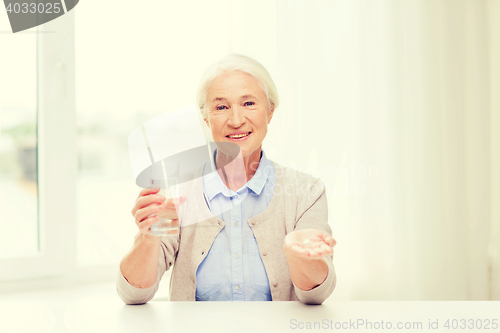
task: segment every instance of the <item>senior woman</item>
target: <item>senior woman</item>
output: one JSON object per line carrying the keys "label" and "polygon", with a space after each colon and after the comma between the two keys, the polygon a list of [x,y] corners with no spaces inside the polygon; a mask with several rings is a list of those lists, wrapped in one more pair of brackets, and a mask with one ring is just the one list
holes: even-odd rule
{"label": "senior woman", "polygon": [[[121,261],[117,284],[118,293],[126,304],[140,304],[149,301],[155,294],[164,272],[174,266],[170,285],[170,300],[175,301],[199,300],[204,301],[275,301],[298,300],[310,304],[321,304],[332,292],[337,281],[332,260],[334,242],[327,221],[327,205],[324,185],[320,180],[270,161],[262,149],[262,143],[278,103],[277,90],[267,70],[258,62],[248,57],[233,54],[228,56],[208,69],[202,79],[198,93],[198,105],[215,142],[236,144],[240,151],[236,160],[220,147],[214,151],[213,160],[218,172],[210,173],[206,166],[198,183],[187,196],[175,200],[180,207],[176,212],[173,200],[158,194],[158,189],[142,189],[132,211],[139,229],[132,248]],[[170,218],[180,221],[182,226],[178,235],[160,237],[150,235],[149,228],[159,220],[155,215],[161,203],[169,207]],[[200,221],[185,227],[183,221]]]}

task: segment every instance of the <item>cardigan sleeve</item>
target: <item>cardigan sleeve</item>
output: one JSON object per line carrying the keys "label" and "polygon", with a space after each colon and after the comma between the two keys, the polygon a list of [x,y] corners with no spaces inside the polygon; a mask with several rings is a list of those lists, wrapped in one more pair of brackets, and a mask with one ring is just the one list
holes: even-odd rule
{"label": "cardigan sleeve", "polygon": [[163,236],[160,244],[161,248],[158,264],[158,269],[156,281],[151,287],[143,289],[132,286],[123,275],[120,269],[118,269],[118,274],[116,284],[117,291],[120,298],[127,304],[144,304],[153,298],[158,289],[160,281],[165,272],[173,265],[179,246],[179,236]]}
{"label": "cardigan sleeve", "polygon": [[328,269],[328,273],[327,277],[323,283],[310,290],[302,290],[294,285],[294,289],[297,296],[300,301],[306,304],[321,304],[330,296],[334,289],[336,284],[336,276],[334,268],[332,259],[328,257],[324,257],[325,262],[327,263]]}
{"label": "cardigan sleeve", "polygon": [[[328,210],[325,186],[319,178],[309,184],[308,189],[303,195],[298,198],[297,209],[297,214],[298,218],[294,230],[308,229],[310,228],[317,229],[331,236],[332,234],[331,228],[328,224]],[[300,301],[307,304],[321,304],[331,295],[336,285],[336,275],[333,263],[333,255],[323,257],[323,260],[327,263],[328,271],[327,277],[323,283],[310,290],[305,291],[298,288],[294,285],[295,293]]]}

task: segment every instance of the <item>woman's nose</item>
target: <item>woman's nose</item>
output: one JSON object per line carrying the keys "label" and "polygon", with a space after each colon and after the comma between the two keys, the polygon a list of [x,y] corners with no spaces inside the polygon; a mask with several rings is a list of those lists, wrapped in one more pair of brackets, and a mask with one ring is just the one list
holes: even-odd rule
{"label": "woman's nose", "polygon": [[229,116],[228,122],[230,126],[237,128],[244,124],[245,120],[244,116],[244,112],[241,108],[237,107],[233,107],[231,112]]}

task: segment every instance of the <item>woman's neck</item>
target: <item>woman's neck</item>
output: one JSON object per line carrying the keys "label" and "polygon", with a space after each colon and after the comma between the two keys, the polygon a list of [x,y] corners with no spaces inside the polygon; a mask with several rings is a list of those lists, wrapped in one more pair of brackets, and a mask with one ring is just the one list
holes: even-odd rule
{"label": "woman's neck", "polygon": [[242,156],[241,150],[236,158],[231,157],[220,150],[217,150],[216,161],[217,170],[225,185],[232,190],[236,191],[246,184],[254,175],[260,163],[261,151],[261,146],[257,150],[246,156]]}

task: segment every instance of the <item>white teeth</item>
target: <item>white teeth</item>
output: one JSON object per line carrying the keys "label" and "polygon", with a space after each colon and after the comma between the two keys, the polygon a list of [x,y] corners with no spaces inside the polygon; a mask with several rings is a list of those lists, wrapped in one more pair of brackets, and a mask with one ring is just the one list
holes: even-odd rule
{"label": "white teeth", "polygon": [[231,135],[229,135],[230,138],[234,138],[235,139],[244,137],[250,134],[248,133],[244,133],[246,134]]}

